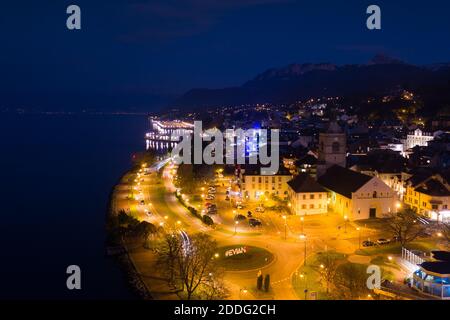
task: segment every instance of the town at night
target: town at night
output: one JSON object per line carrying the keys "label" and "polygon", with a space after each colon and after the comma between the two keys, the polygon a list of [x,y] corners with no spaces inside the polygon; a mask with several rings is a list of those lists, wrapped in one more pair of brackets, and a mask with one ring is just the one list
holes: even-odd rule
{"label": "town at night", "polygon": [[[239,1],[179,0],[93,1],[45,1],[4,3],[0,15],[2,46],[0,57],[0,113],[3,216],[0,233],[3,245],[0,288],[0,301],[117,301],[109,310],[119,310],[122,301],[140,301],[139,308],[157,310],[160,318],[180,319],[223,318],[255,316],[262,319],[290,319],[300,310],[321,308],[321,304],[343,309],[356,304],[394,306],[400,301],[412,311],[418,303],[444,307],[450,297],[450,82],[449,3],[442,1],[347,1],[245,0]],[[120,313],[134,307],[126,303]]]}

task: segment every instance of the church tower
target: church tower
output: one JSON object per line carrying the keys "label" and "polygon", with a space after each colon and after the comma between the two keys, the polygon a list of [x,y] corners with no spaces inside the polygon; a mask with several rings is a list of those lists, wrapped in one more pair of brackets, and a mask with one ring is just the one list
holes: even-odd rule
{"label": "church tower", "polygon": [[324,133],[320,133],[319,138],[318,160],[317,169],[317,177],[319,177],[325,173],[328,168],[334,165],[338,165],[346,168],[346,154],[347,150],[346,141],[346,135],[336,121],[332,121],[329,126],[328,130]]}

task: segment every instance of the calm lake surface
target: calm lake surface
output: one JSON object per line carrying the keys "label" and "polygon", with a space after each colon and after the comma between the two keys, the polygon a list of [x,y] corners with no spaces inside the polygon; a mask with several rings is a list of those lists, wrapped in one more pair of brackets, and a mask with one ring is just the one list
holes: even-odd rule
{"label": "calm lake surface", "polygon": [[[117,264],[104,254],[105,216],[109,193],[122,174],[130,167],[132,154],[145,148],[144,133],[149,128],[146,116],[62,115],[12,115],[0,114],[0,175],[1,179],[0,236],[0,298],[59,299],[130,299],[135,298],[129,291],[122,273]],[[66,267],[73,264],[80,265],[82,273],[82,290],[66,290]]]}

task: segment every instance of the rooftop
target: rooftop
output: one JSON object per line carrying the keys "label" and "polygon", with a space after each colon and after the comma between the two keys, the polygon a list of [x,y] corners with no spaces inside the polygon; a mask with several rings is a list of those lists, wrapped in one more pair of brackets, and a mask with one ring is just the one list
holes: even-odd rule
{"label": "rooftop", "polygon": [[340,166],[334,165],[327,170],[325,174],[321,176],[318,180],[319,183],[326,188],[344,196],[351,199],[351,194],[359,189],[369,181],[373,178],[373,177],[359,173],[355,171],[344,168]]}
{"label": "rooftop", "polygon": [[289,181],[288,184],[296,193],[306,193],[321,192],[325,192],[327,191],[308,174],[304,173],[301,173],[292,180]]}

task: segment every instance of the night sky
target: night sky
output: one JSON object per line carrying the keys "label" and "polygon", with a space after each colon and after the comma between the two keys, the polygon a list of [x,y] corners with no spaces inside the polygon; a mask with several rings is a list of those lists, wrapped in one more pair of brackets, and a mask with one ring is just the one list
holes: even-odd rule
{"label": "night sky", "polygon": [[[268,68],[307,62],[364,63],[377,53],[383,53],[411,63],[422,64],[450,61],[450,3],[445,0],[413,1],[409,0],[383,1],[338,1],[252,0],[120,1],[116,0],[102,1],[83,0],[63,1],[48,0],[30,1],[17,0],[2,4],[0,10],[0,107],[20,104],[36,106],[80,104],[79,108],[98,106],[108,101],[105,97],[125,105],[141,102],[150,96],[180,94],[194,87],[211,88],[239,85]],[[371,4],[378,4],[382,10],[382,31],[370,31],[366,29],[366,7]],[[69,31],[66,27],[66,7],[71,4],[80,5],[82,13],[82,31]]]}

